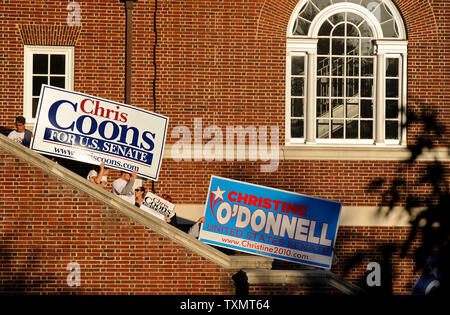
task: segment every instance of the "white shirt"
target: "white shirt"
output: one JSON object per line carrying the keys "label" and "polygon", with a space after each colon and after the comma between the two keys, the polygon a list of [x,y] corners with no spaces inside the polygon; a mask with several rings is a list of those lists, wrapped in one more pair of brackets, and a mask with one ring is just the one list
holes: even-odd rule
{"label": "white shirt", "polygon": [[117,178],[119,179],[114,180],[112,186],[112,190],[114,194],[134,205],[135,203],[135,197],[134,190],[136,186],[136,184],[134,181],[133,185],[128,193],[124,194],[122,194],[122,192],[125,187],[129,182],[121,178]]}
{"label": "white shirt", "polygon": [[19,132],[16,130],[14,130],[9,133],[8,138],[9,138],[15,141],[15,142],[22,143],[24,139],[25,132]]}
{"label": "white shirt", "polygon": [[[87,176],[88,181],[89,180],[93,177],[97,177],[98,175],[97,171],[93,170],[90,170]],[[106,175],[103,175],[101,181],[102,182],[107,182],[107,180],[108,180]]]}

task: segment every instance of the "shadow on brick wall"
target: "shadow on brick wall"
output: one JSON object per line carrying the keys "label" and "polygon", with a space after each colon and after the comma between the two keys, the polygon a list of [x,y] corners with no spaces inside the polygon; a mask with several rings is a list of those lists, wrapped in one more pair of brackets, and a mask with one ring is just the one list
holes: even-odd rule
{"label": "shadow on brick wall", "polygon": [[[433,289],[428,294],[444,295],[449,293],[449,243],[450,237],[449,188],[448,163],[441,162],[437,158],[419,161],[418,157],[423,153],[429,152],[447,141],[445,137],[445,127],[440,121],[437,113],[429,110],[425,105],[421,104],[422,112],[408,114],[407,124],[403,127],[415,132],[409,139],[408,149],[411,154],[410,158],[399,163],[396,175],[391,179],[379,178],[371,182],[367,190],[370,195],[381,196],[379,215],[389,215],[396,206],[403,206],[409,217],[411,226],[406,240],[397,240],[379,245],[378,251],[380,255],[381,285],[369,285],[367,279],[371,270],[361,277],[358,284],[370,294],[394,294],[392,278],[402,276],[393,273],[393,265],[397,262],[395,257],[406,258],[411,258],[417,278],[413,279],[405,279],[403,285],[414,294],[425,294],[427,282],[429,286],[432,277],[437,277],[439,282],[434,282]],[[358,251],[344,262],[344,276],[350,272],[353,267],[370,258],[367,254],[372,250],[363,249]],[[432,272],[419,280],[422,271],[428,269]],[[430,258],[436,259],[432,268],[429,265]]]}

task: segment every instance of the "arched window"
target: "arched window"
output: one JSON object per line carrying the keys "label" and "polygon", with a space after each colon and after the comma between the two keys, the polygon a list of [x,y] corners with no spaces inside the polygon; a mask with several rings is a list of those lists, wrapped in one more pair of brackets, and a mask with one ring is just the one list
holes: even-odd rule
{"label": "arched window", "polygon": [[406,133],[401,128],[405,118],[406,86],[406,64],[407,50],[406,33],[403,22],[396,8],[390,1],[376,0],[304,0],[299,2],[290,20],[287,37],[286,144],[305,144],[404,145],[406,141]]}

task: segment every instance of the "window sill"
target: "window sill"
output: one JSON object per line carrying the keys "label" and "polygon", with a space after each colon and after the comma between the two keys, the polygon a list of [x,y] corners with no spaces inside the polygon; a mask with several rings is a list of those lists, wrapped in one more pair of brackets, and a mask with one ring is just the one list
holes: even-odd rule
{"label": "window sill", "polygon": [[[280,159],[289,160],[363,160],[368,161],[372,160],[401,161],[409,159],[411,155],[411,151],[404,145],[345,145],[345,146],[333,144],[308,144],[298,145],[289,144],[280,148]],[[432,160],[449,161],[449,152],[447,148],[437,148],[428,150],[419,156],[417,160]]]}

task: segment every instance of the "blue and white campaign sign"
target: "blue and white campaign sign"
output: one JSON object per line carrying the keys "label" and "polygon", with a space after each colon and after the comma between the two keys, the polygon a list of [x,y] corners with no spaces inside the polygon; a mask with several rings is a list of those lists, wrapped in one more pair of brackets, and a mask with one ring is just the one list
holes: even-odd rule
{"label": "blue and white campaign sign", "polygon": [[430,257],[428,261],[424,268],[411,293],[413,295],[426,295],[439,294],[441,289],[441,282],[442,272],[439,267],[437,261],[440,255],[436,254]]}
{"label": "blue and white campaign sign", "polygon": [[264,256],[330,269],[332,261],[334,245],[338,228],[338,222],[342,204],[337,202],[247,183],[220,177],[212,175],[205,210],[205,222],[200,230],[199,240],[210,244]]}
{"label": "blue and white campaign sign", "polygon": [[162,159],[168,123],[167,117],[135,107],[103,99],[93,96],[50,86],[42,85],[33,138],[30,148],[41,153],[98,165],[104,162],[105,166],[129,172],[136,170],[139,176],[157,180]]}

